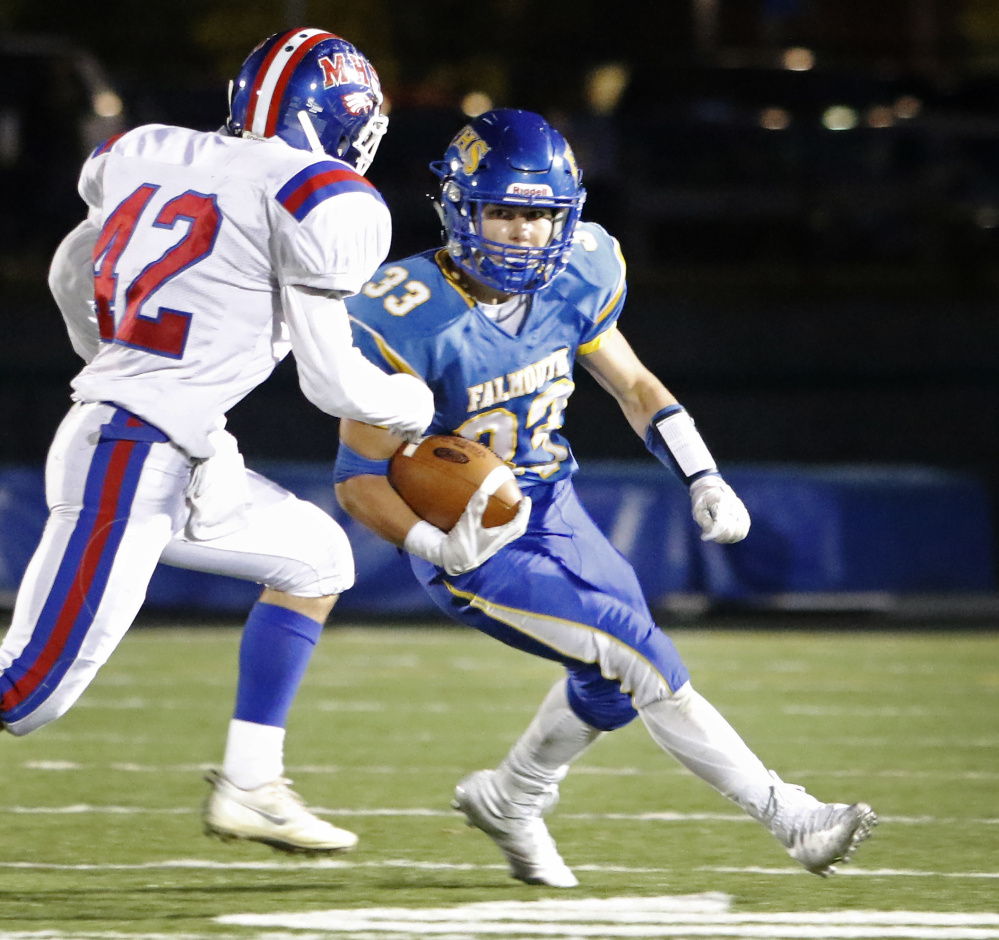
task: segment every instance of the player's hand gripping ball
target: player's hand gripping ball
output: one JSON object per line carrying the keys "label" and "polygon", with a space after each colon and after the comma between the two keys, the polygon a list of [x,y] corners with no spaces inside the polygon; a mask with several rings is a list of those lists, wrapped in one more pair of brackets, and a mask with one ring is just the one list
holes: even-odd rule
{"label": "player's hand gripping ball", "polygon": [[[433,435],[418,441],[401,445],[390,461],[388,479],[395,490],[417,515],[443,531],[450,531],[464,510],[470,498],[491,473],[499,468],[510,469],[494,452],[484,445],[457,436]],[[513,518],[521,498],[521,492],[511,471],[509,476],[489,498],[481,523],[487,528],[505,524]]]}

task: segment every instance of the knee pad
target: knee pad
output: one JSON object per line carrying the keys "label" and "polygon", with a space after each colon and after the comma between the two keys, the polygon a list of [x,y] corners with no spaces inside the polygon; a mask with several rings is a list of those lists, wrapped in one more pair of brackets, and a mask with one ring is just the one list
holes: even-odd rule
{"label": "knee pad", "polygon": [[625,726],[638,716],[630,696],[622,692],[619,681],[605,678],[596,664],[569,670],[566,687],[566,692],[570,707],[581,720],[601,731],[610,731]]}
{"label": "knee pad", "polygon": [[315,505],[298,499],[294,505],[295,529],[298,535],[294,550],[289,550],[275,572],[272,580],[267,581],[268,586],[290,594],[308,597],[338,595],[353,586],[355,578],[352,550],[347,535],[338,523]]}

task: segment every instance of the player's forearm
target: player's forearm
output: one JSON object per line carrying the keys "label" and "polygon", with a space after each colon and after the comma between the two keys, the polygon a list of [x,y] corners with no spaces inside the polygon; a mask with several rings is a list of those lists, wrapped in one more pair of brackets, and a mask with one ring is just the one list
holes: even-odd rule
{"label": "player's forearm", "polygon": [[323,364],[303,359],[296,348],[296,359],[302,391],[311,402],[328,414],[376,425],[390,425],[415,412],[414,403],[395,382],[396,377],[387,375],[363,358],[359,352],[351,347],[346,351],[329,349],[323,357]]}
{"label": "player's forearm", "polygon": [[591,352],[580,357],[579,361],[602,387],[614,397],[628,422],[638,436],[644,439],[649,422],[660,410],[676,403],[676,399],[657,377],[641,362],[621,333],[615,328],[606,334],[603,344]]}
{"label": "player's forearm", "polygon": [[402,546],[409,531],[419,520],[392,488],[386,477],[370,475],[354,476],[336,485],[335,492],[339,505],[354,519],[376,534],[398,546]]}
{"label": "player's forearm", "polygon": [[423,429],[433,415],[428,393],[423,399],[413,391],[411,377],[385,374],[362,356],[353,344],[348,318],[342,302],[334,297],[292,286],[283,288],[282,298],[303,394],[314,404],[326,413],[367,423],[392,427],[411,426]]}
{"label": "player's forearm", "polygon": [[644,440],[649,423],[656,413],[664,408],[677,403],[675,397],[664,388],[659,382],[638,388],[633,396],[626,398],[617,398],[618,402],[626,419],[637,435]]}

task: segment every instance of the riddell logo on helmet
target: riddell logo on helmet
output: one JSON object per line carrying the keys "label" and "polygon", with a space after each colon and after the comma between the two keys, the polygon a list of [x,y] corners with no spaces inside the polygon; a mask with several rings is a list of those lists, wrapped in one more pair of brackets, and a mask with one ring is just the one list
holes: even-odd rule
{"label": "riddell logo on helmet", "polygon": [[552,188],[546,184],[533,184],[513,183],[507,187],[507,194],[512,195],[528,197],[533,197],[544,196],[549,197],[553,196]]}
{"label": "riddell logo on helmet", "polygon": [[366,85],[374,87],[376,81],[370,73],[366,61],[361,56],[337,53],[331,58],[327,56],[323,56],[317,61],[323,72],[323,85],[325,89],[346,84]]}

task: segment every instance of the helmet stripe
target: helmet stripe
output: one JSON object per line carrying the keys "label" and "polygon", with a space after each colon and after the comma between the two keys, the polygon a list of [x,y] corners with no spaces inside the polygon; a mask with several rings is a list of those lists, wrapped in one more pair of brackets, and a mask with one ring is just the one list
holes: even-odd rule
{"label": "helmet stripe", "polygon": [[246,129],[256,136],[265,137],[273,136],[275,132],[282,98],[291,72],[307,51],[319,42],[332,37],[331,33],[317,29],[293,30],[278,39],[272,46],[258,70],[249,98]]}
{"label": "helmet stripe", "polygon": [[327,39],[332,38],[332,34],[325,33],[304,41],[291,55],[280,74],[271,99],[271,105],[268,113],[267,124],[264,135],[268,137],[276,133],[278,120],[281,115],[281,103],[287,89],[289,81],[298,65],[308,52],[317,45]]}
{"label": "helmet stripe", "polygon": [[[247,112],[245,124],[245,129],[252,132],[257,110],[257,106],[262,85],[272,62],[282,47],[287,41],[290,35],[286,33],[273,41],[256,72],[248,97]],[[264,107],[263,111],[266,115],[267,107]]]}

